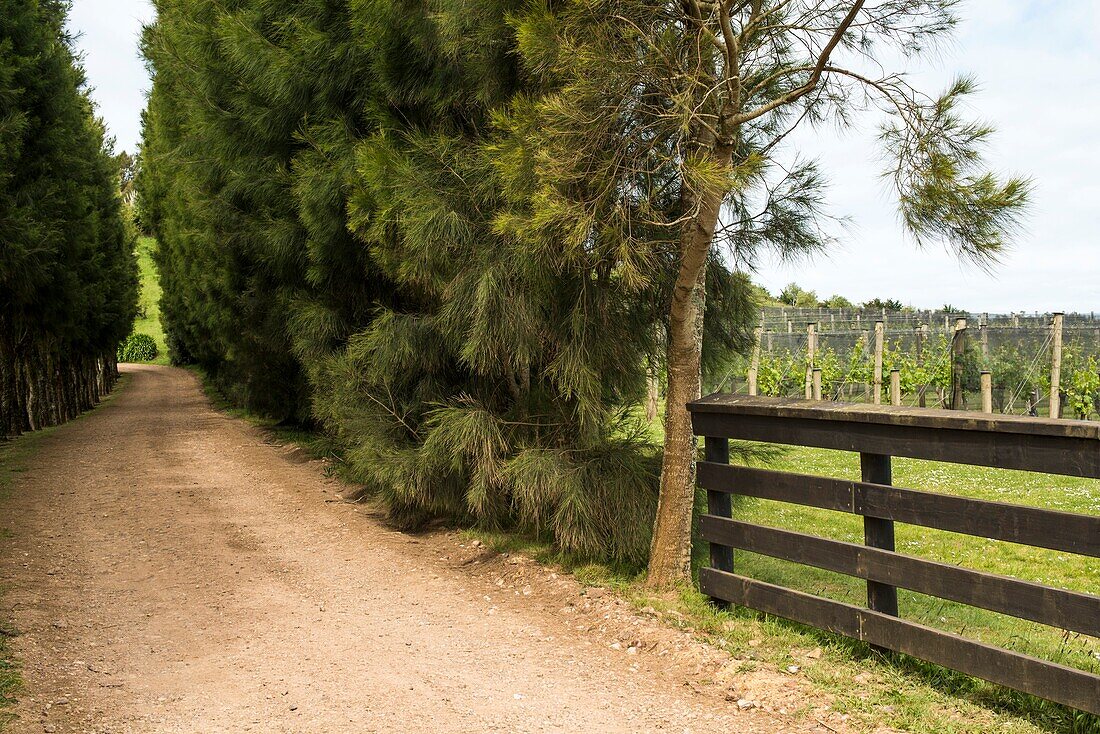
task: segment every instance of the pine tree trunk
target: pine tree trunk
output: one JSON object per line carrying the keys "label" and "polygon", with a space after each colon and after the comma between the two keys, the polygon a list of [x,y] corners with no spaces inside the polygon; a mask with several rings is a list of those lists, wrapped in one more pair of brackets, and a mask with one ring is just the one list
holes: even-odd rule
{"label": "pine tree trunk", "polygon": [[94,407],[111,391],[118,378],[117,365],[114,355],[110,352],[98,357],[65,355],[57,343],[16,344],[0,335],[0,438],[12,437],[23,433],[61,424]]}
{"label": "pine tree trunk", "polygon": [[696,443],[686,403],[699,397],[701,386],[701,362],[705,297],[706,267],[722,201],[721,192],[705,193],[695,217],[684,224],[680,238],[681,261],[670,307],[669,342],[667,349],[667,380],[664,453],[657,513],[652,540],[647,583],[654,587],[665,587],[690,580],[691,560],[691,537],[695,490]]}

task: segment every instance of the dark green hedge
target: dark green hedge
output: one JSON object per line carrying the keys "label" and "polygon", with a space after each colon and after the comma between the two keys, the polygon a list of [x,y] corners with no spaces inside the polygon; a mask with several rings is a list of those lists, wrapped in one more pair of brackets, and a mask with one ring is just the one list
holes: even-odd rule
{"label": "dark green hedge", "polygon": [[37,0],[0,0],[0,303],[0,434],[9,435],[62,422],[94,404],[114,384],[116,346],[130,331],[137,303],[137,270],[132,238],[125,224],[118,194],[118,173],[100,122],[96,119],[71,42],[63,29],[66,3]]}

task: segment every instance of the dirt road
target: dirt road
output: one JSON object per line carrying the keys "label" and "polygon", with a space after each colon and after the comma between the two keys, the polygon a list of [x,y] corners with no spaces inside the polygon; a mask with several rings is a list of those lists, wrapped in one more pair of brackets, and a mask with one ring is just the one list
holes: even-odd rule
{"label": "dirt road", "polygon": [[1,611],[23,634],[14,641],[26,679],[13,732],[651,732],[776,732],[817,730],[760,708],[741,712],[721,674],[725,658],[687,636],[521,558],[496,556],[446,531],[414,538],[388,529],[369,509],[339,501],[340,485],[294,451],[266,443],[261,432],[211,409],[192,374],[167,367],[130,366],[128,384],[107,405],[46,437],[3,508],[12,536],[0,538],[0,574],[7,587]]}

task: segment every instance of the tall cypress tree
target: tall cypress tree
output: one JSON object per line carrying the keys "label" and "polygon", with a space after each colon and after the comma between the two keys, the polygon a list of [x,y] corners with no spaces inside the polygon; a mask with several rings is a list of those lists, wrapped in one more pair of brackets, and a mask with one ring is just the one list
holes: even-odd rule
{"label": "tall cypress tree", "polygon": [[118,192],[118,175],[101,123],[96,120],[64,23],[67,4],[58,1],[0,0],[0,243],[0,429],[7,436],[63,422],[91,406],[110,389],[116,378],[114,356],[118,342],[128,334],[137,308],[137,269],[132,240],[124,223]]}

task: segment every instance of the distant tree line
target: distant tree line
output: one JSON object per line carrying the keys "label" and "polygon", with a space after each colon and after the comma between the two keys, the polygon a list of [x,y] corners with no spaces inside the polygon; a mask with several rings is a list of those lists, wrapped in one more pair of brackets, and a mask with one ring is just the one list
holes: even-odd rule
{"label": "distant tree line", "polygon": [[95,118],[82,71],[64,26],[67,3],[37,0],[0,0],[0,433],[4,437],[61,423],[95,404],[115,384],[115,347],[129,332],[136,309],[137,273],[131,234],[120,208],[118,170],[106,140],[102,123]]}
{"label": "distant tree line", "polygon": [[[439,517],[539,533],[564,550],[639,564],[649,557],[653,583],[682,580],[688,573],[696,448],[685,406],[700,391],[700,371],[750,344],[759,291],[735,268],[768,248],[788,257],[828,245],[819,221],[824,180],[811,160],[792,165],[777,154],[790,129],[804,120],[847,119],[863,83],[828,62],[834,49],[919,51],[925,40],[951,28],[950,4],[907,1],[864,7],[865,3],[662,3],[640,0],[532,4],[514,0],[300,0],[156,0],[158,18],[142,42],[154,74],[136,187],[140,220],[158,238],[164,321],[172,359],[201,365],[231,399],[282,420],[315,421],[341,442],[349,469],[408,527]],[[940,99],[920,96],[893,75],[870,91],[903,119],[884,132],[907,225],[917,238],[936,238],[979,260],[997,251],[1028,193],[1025,181],[1002,182],[976,169],[987,128],[961,122],[953,109],[970,85],[961,82]],[[663,448],[639,414],[656,376],[667,397]]]}
{"label": "distant tree line", "polygon": [[778,304],[799,308],[848,309],[882,310],[895,313],[904,311],[909,308],[897,299],[890,299],[874,298],[858,304],[839,294],[835,294],[826,299],[820,299],[815,291],[805,289],[793,282],[787,285],[772,300]]}

